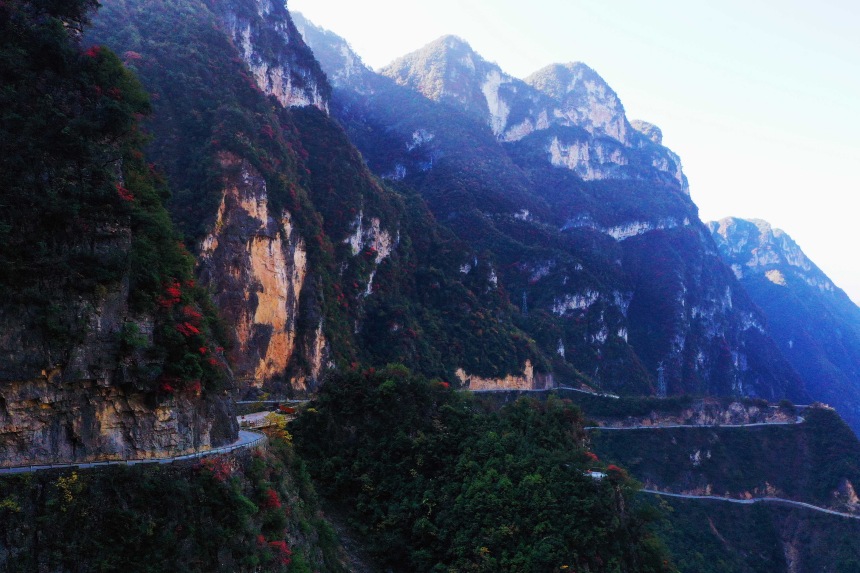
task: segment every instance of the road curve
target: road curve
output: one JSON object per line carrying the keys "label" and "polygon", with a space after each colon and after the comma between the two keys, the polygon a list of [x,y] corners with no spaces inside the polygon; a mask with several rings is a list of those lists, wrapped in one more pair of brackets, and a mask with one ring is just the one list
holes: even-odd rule
{"label": "road curve", "polygon": [[809,509],[838,516],[854,519],[860,519],[860,515],[845,513],[802,502],[774,497],[768,497],[745,499],[740,499],[714,496],[672,493],[642,488],[640,491],[646,493],[670,497],[700,500],[712,500],[749,505],[757,503],[772,503],[788,505]]}
{"label": "road curve", "polygon": [[53,469],[69,468],[88,469],[114,465],[125,465],[129,466],[141,464],[165,464],[196,459],[218,454],[227,453],[238,449],[255,447],[267,441],[265,434],[241,430],[236,441],[227,445],[212,449],[185,455],[156,458],[121,460],[116,460],[96,462],[66,463],[34,465],[0,468],[0,475],[10,475],[28,473]]}

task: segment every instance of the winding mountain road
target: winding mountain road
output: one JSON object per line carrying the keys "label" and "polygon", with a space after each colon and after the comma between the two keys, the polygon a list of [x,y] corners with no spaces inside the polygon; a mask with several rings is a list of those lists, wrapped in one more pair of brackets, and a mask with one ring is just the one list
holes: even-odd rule
{"label": "winding mountain road", "polygon": [[642,488],[640,491],[646,493],[670,497],[699,500],[711,500],[727,502],[748,505],[759,503],[772,503],[788,505],[809,509],[833,515],[854,519],[860,519],[860,515],[845,513],[802,502],[782,498],[772,497],[741,499],[713,496],[686,494],[673,493]]}
{"label": "winding mountain road", "polygon": [[143,464],[165,464],[202,458],[213,455],[231,452],[238,449],[255,447],[265,442],[268,438],[262,433],[240,430],[238,439],[233,443],[220,447],[185,455],[155,458],[72,463],[45,464],[0,468],[0,475],[8,475],[29,473],[46,470],[67,468],[88,469],[114,465],[125,465],[129,466]]}
{"label": "winding mountain road", "polygon": [[589,430],[638,430],[659,429],[682,428],[745,428],[767,426],[798,425],[806,421],[802,416],[798,416],[795,421],[779,422],[762,422],[743,424],[687,424],[653,425],[619,426],[618,427],[610,426],[586,426],[582,429]]}

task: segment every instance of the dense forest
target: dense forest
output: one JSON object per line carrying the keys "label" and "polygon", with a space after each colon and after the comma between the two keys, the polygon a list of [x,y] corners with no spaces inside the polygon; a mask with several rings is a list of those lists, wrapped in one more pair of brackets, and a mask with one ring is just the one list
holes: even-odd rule
{"label": "dense forest", "polygon": [[[355,369],[335,376],[322,388],[318,397],[291,427],[299,453],[307,460],[310,472],[331,502],[343,510],[379,561],[395,571],[672,571],[666,551],[646,527],[646,515],[632,506],[636,485],[619,466],[603,466],[587,448],[581,410],[556,397],[543,403],[524,398],[496,412],[451,389],[447,383],[422,379],[401,366],[391,366],[379,371]],[[587,471],[601,469],[607,476],[596,480]]]}

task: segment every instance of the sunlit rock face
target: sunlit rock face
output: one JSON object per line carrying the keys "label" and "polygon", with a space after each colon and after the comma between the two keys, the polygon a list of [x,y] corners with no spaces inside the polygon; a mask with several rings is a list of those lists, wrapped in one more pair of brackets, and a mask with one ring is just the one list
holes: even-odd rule
{"label": "sunlit rock face", "polygon": [[302,39],[283,3],[272,0],[237,0],[222,3],[221,17],[260,89],[265,93],[274,96],[285,107],[311,105],[328,112],[329,87],[313,55]]}
{"label": "sunlit rock face", "polygon": [[[200,276],[213,292],[216,303],[235,330],[234,356],[236,375],[248,384],[259,386],[276,377],[284,377],[296,349],[297,339],[297,321],[300,299],[307,272],[307,255],[304,240],[295,229],[289,212],[272,213],[269,208],[266,182],[248,162],[224,152],[220,157],[220,166],[223,171],[223,196],[211,231],[203,241],[200,250]],[[304,390],[304,382],[299,382],[300,389]]]}
{"label": "sunlit rock face", "polygon": [[56,370],[33,379],[4,382],[0,402],[0,467],[40,464],[158,458],[203,451],[234,440],[237,430],[234,414],[228,404],[220,398],[178,395],[154,405],[152,395],[136,391],[133,386],[111,384],[105,381],[80,378],[69,379],[68,373]]}
{"label": "sunlit rock face", "polygon": [[630,142],[629,137],[630,127],[620,100],[617,95],[596,72],[584,64],[577,62],[566,64],[554,64],[542,69],[528,77],[525,81],[540,92],[550,97],[556,105],[552,111],[552,115],[559,124],[580,126],[594,136],[607,136],[627,146]]}
{"label": "sunlit rock face", "polygon": [[468,374],[461,368],[456,371],[456,375],[462,386],[474,391],[499,390],[528,390],[552,388],[554,384],[552,375],[536,373],[531,361],[526,361],[522,374],[505,376],[500,378],[484,378]]}

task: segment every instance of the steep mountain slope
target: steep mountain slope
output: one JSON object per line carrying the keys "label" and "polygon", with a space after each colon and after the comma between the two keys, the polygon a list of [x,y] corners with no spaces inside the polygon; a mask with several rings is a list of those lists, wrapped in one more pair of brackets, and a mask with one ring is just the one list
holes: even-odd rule
{"label": "steep mountain slope", "polygon": [[722,255],[766,317],[768,333],[777,341],[784,355],[805,380],[811,397],[834,406],[856,432],[860,431],[860,309],[807,257],[796,243],[782,230],[774,229],[765,221],[728,218],[708,224]]}
{"label": "steep mountain slope", "polygon": [[548,67],[524,82],[506,75],[457,38],[445,37],[389,65],[380,76],[363,66],[344,41],[303,21],[298,24],[335,86],[331,108],[376,173],[418,190],[439,220],[474,247],[491,266],[512,302],[521,306],[520,322],[551,360],[555,374],[624,392],[655,393],[658,366],[663,363],[669,392],[804,397],[802,383],[765,333],[762,317],[722,261],[687,192],[687,184],[676,156],[662,146],[658,127],[627,120],[617,95],[592,71],[582,64]]}
{"label": "steep mountain slope", "polygon": [[492,268],[479,264],[468,274],[459,269],[477,257],[472,249],[436,223],[421,201],[409,190],[388,188],[371,174],[341,128],[327,116],[329,86],[282,5],[260,0],[180,2],[168,0],[128,0],[109,3],[100,11],[89,39],[109,44],[130,57],[145,86],[154,93],[150,157],[165,169],[176,192],[169,206],[199,256],[199,281],[209,288],[232,330],[231,355],[243,387],[288,392],[311,392],[328,368],[364,361],[374,363],[407,362],[426,373],[453,380],[458,372],[480,379],[510,378],[511,384],[542,383],[534,368],[546,373],[541,355],[511,319],[511,305],[493,282]]}
{"label": "steep mountain slope", "polygon": [[148,99],[136,80],[109,49],[82,49],[78,39],[94,2],[29,2],[21,0],[0,5],[0,109],[0,186],[4,190],[0,221],[0,465],[138,458],[184,453],[234,440],[238,428],[223,393],[232,383],[221,351],[214,311],[204,291],[192,283],[192,259],[184,249],[162,203],[167,193],[163,180],[144,160],[138,118],[149,111]]}

